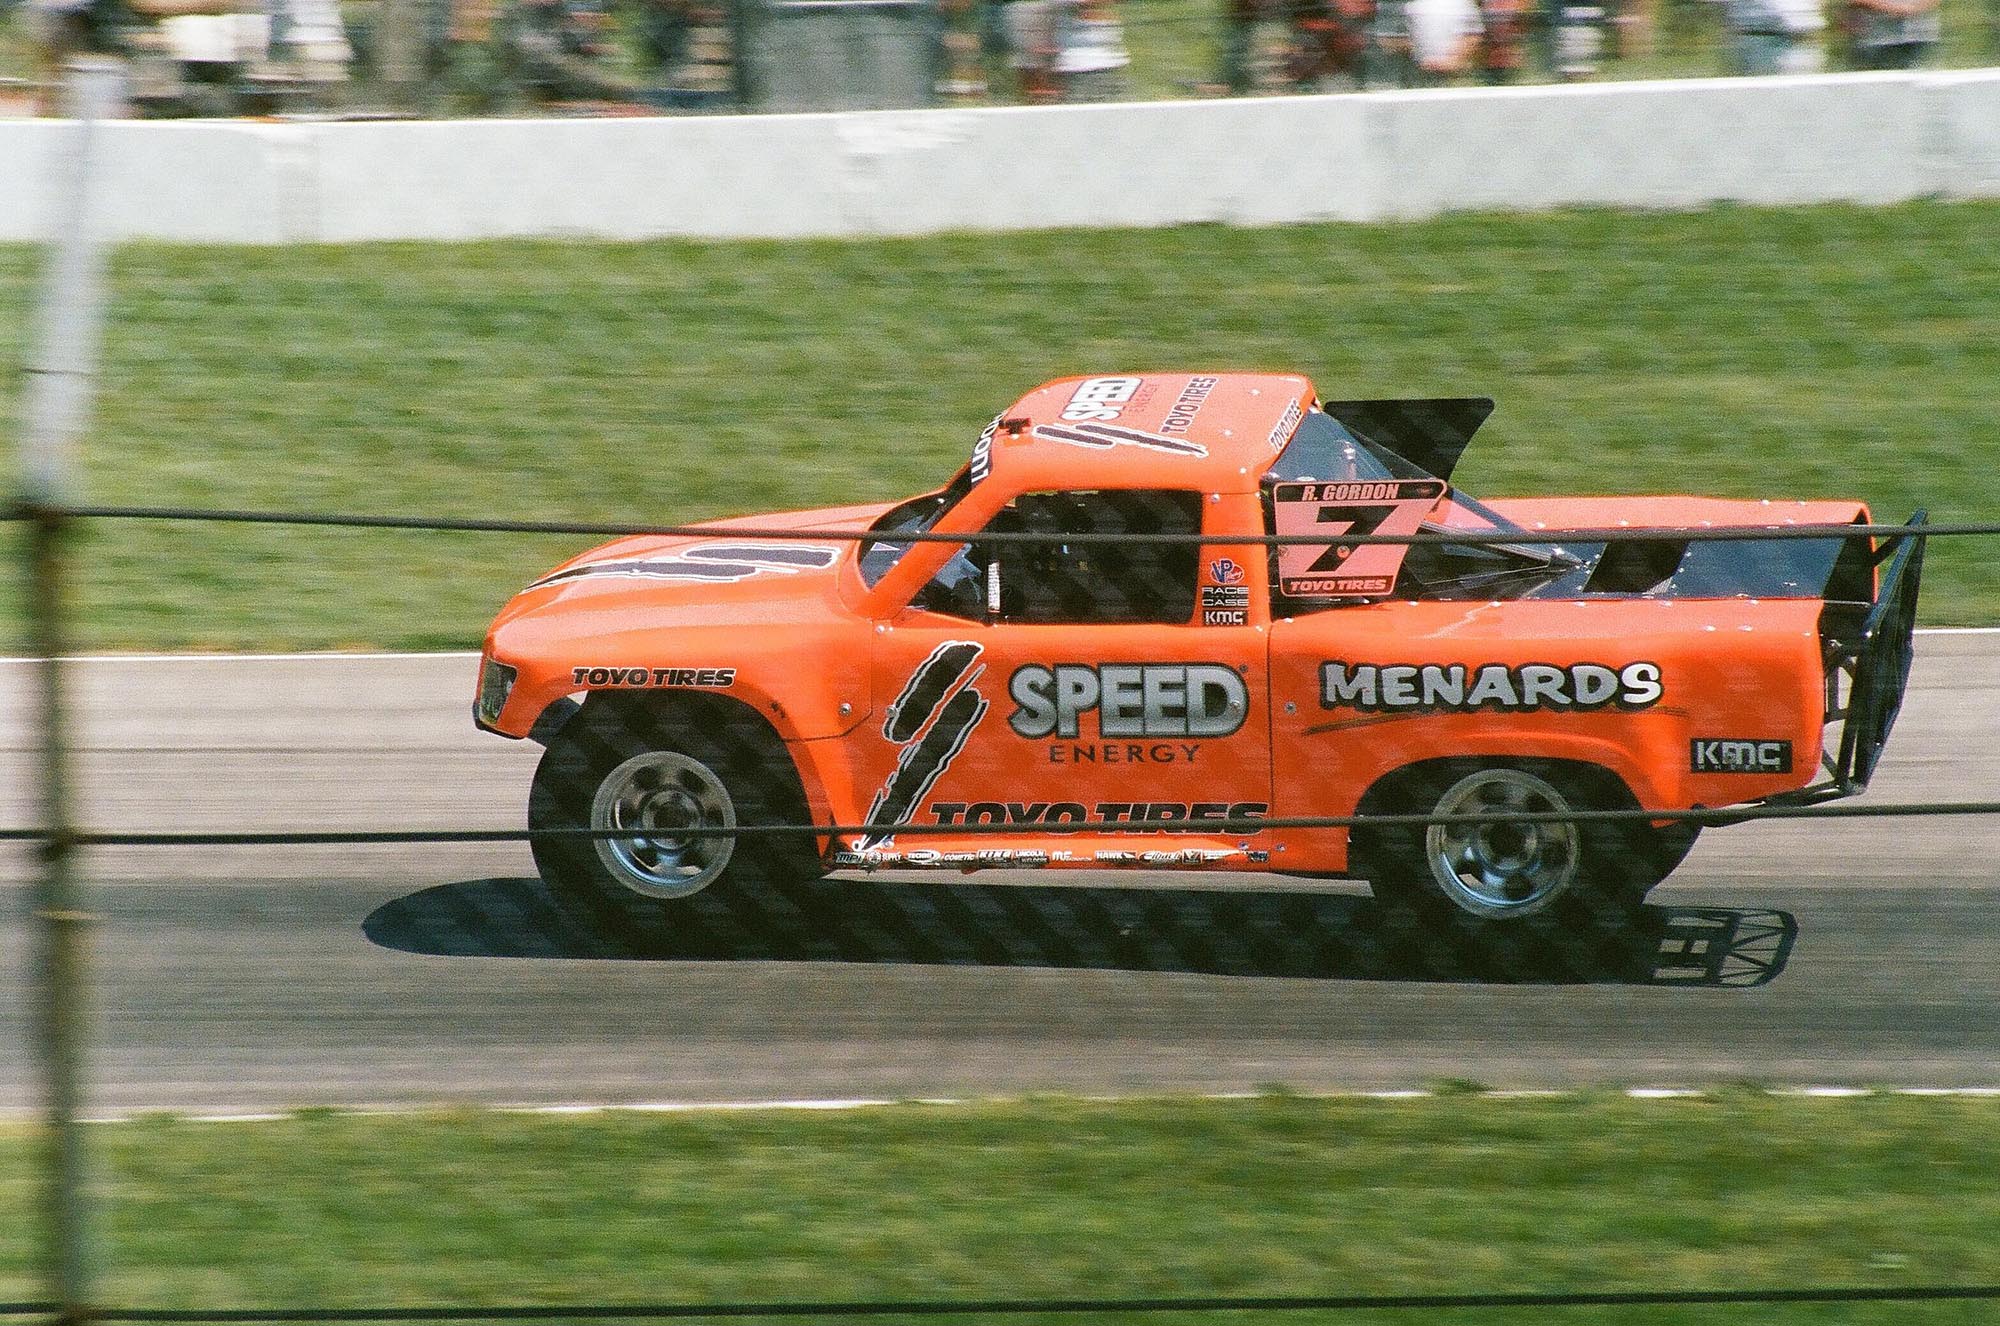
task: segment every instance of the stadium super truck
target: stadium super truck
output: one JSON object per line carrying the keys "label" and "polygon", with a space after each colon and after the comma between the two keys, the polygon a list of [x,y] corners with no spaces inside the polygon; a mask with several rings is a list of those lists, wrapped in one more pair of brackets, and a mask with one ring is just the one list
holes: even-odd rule
{"label": "stadium super truck", "polygon": [[[1538,915],[1625,916],[1686,855],[1698,830],[1688,818],[1561,819],[1573,810],[1673,811],[1818,801],[1865,787],[1893,724],[1907,678],[1923,547],[1921,513],[1889,536],[1775,531],[1868,523],[1860,502],[1726,500],[1680,496],[1477,500],[1450,483],[1458,458],[1493,406],[1487,399],[1324,401],[1297,375],[1183,372],[1068,378],[1033,389],[988,424],[946,486],[911,500],[720,521],[689,537],[624,537],[562,564],[513,598],[486,636],[475,712],[479,727],[546,746],[529,794],[529,828],[601,830],[535,838],[537,866],[552,887],[678,898],[723,881],[885,868],[1137,868],[1356,877],[1396,907],[1499,925]],[[1288,825],[1287,820],[1401,815],[1386,823]],[[813,833],[742,833],[769,824],[814,825]]]}

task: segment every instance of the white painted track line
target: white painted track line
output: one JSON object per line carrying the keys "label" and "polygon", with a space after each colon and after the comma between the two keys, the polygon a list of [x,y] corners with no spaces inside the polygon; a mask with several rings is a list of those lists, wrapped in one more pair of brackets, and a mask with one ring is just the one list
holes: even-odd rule
{"label": "white painted track line", "polygon": [[[838,1112],[895,1107],[959,1108],[982,1105],[1017,1105],[1027,1103],[1017,1096],[914,1099],[874,1098],[801,1098],[760,1100],[615,1102],[485,1106],[477,1112],[562,1118],[631,1113]],[[1772,1098],[1826,1100],[1866,1099],[1884,1096],[2000,1099],[2000,1087],[1924,1087],[1780,1086],[1760,1089],[1760,1094]],[[1269,1099],[1404,1101],[1436,1099],[1439,1091],[1417,1090],[1203,1093],[1179,1098],[1221,1102]],[[190,1123],[255,1123],[281,1121],[299,1116],[289,1112],[185,1113],[165,1108],[100,1113],[84,1121],[104,1125],[166,1115]],[[312,1114],[332,1113],[344,1117],[424,1118],[454,1112],[446,1107],[355,1106],[351,1107],[312,1107]],[[1554,1090],[1489,1090],[1462,1093],[1489,1100],[1538,1101],[1582,1098],[1603,1092]],[[1710,1098],[1718,1093],[1702,1088],[1634,1087],[1615,1093],[1634,1100],[1681,1100]],[[1066,1099],[1094,1103],[1175,1099],[1170,1096],[1087,1096]],[[27,1111],[11,1111],[0,1117],[10,1122],[39,1117]]]}

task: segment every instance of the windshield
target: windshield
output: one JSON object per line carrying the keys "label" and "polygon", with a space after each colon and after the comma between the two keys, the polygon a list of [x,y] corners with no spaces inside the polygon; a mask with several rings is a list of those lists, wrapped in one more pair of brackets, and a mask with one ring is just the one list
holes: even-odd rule
{"label": "windshield", "polygon": [[[1434,534],[1460,530],[1515,531],[1521,527],[1388,448],[1360,436],[1315,406],[1306,416],[1264,479],[1267,526],[1272,532],[1301,534],[1336,523],[1353,534]],[[1544,579],[1576,563],[1564,549],[1542,545],[1439,543],[1402,547],[1386,544],[1337,548],[1330,544],[1279,545],[1272,550],[1274,596],[1282,607],[1364,601],[1397,592],[1449,597],[1491,592],[1496,586],[1523,578]],[[1357,483],[1360,491],[1335,493]]]}
{"label": "windshield", "polygon": [[1395,453],[1367,444],[1334,418],[1315,407],[1309,411],[1266,477],[1266,481],[1348,481],[1429,478],[1424,471]]}
{"label": "windshield", "polygon": [[[1373,480],[1430,478],[1435,477],[1397,453],[1358,436],[1316,405],[1306,415],[1289,444],[1265,477],[1266,484],[1288,481],[1347,482]],[[1519,527],[1456,487],[1446,487],[1451,507],[1474,518],[1467,524],[1477,527],[1480,522],[1497,529],[1511,529]]]}
{"label": "windshield", "polygon": [[[886,512],[871,525],[871,533],[890,536],[927,533],[972,490],[971,470],[969,466],[960,471],[943,490],[907,500]],[[863,542],[859,560],[859,570],[864,581],[871,589],[897,564],[913,545],[893,538],[872,538]]]}

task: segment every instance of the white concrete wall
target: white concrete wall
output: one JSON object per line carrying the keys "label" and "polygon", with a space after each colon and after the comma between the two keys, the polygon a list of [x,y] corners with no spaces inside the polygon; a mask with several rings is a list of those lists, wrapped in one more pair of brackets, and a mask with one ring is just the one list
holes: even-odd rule
{"label": "white concrete wall", "polygon": [[[1533,210],[1570,206],[1681,208],[1713,203],[1890,202],[1923,196],[2000,197],[2000,70],[1425,91],[1157,104],[777,116],[338,124],[120,123],[106,130],[110,230],[121,238],[259,243],[562,236],[803,237],[1217,222],[1236,225],[1423,217],[1456,209]],[[50,223],[42,198],[48,158],[65,129],[49,122],[0,122],[0,240],[40,239]]]}
{"label": "white concrete wall", "polygon": [[1937,77],[1933,90],[1939,102],[1935,120],[1940,139],[1939,153],[1946,160],[1944,191],[1953,197],[2000,197],[2000,70],[1959,76],[1945,75]]}

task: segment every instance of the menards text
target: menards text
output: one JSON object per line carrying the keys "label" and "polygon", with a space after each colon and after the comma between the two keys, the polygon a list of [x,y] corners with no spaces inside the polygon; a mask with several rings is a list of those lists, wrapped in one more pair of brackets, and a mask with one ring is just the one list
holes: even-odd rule
{"label": "menards text", "polygon": [[1365,711],[1592,710],[1615,706],[1625,710],[1651,707],[1663,696],[1662,670],[1655,662],[1632,662],[1617,666],[1589,663],[1562,666],[1535,663],[1515,665],[1375,665],[1327,661],[1321,667],[1321,706],[1328,709],[1347,707]]}

